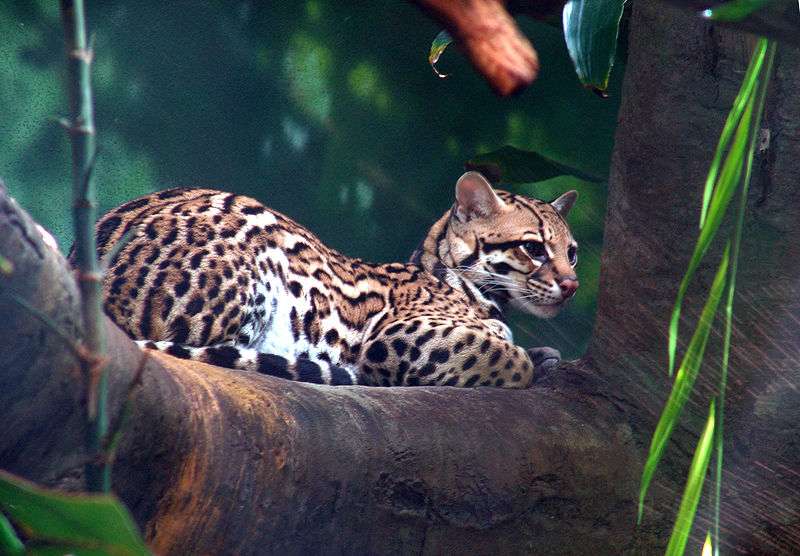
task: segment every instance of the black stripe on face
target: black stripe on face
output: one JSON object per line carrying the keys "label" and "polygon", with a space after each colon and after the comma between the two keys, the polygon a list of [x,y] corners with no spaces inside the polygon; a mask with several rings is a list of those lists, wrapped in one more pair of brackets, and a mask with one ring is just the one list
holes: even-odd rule
{"label": "black stripe on face", "polygon": [[512,241],[501,242],[495,243],[484,243],[484,251],[489,252],[499,250],[505,251],[520,247],[524,242],[520,240],[514,240]]}

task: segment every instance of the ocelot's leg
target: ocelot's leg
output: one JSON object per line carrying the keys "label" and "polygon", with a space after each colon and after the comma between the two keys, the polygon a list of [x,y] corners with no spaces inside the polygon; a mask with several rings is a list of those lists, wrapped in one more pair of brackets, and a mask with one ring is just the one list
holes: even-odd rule
{"label": "ocelot's leg", "polygon": [[447,325],[428,326],[419,320],[408,322],[389,323],[365,344],[360,361],[361,380],[365,383],[384,386],[399,385],[413,386],[422,385],[441,385],[466,387],[481,386],[494,386],[510,388],[525,388],[531,385],[534,367],[530,358],[525,350],[478,327]]}

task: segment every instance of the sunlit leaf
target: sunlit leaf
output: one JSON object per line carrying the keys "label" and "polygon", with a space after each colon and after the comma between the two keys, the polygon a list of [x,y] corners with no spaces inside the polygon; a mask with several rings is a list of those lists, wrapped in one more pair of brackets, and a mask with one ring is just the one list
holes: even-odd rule
{"label": "sunlit leaf", "polygon": [[667,556],[682,556],[691,530],[712,452],[715,423],[715,404],[712,398],[705,427],[696,447],[688,475],[686,484],[671,536],[665,554]]}
{"label": "sunlit leaf", "polygon": [[711,537],[708,531],[702,549],[701,556],[712,556],[713,552]]}
{"label": "sunlit leaf", "polygon": [[566,44],[581,83],[604,96],[608,86],[609,77],[615,56],[620,19],[624,8],[625,0],[570,0],[563,7],[563,25]]}
{"label": "sunlit leaf", "polygon": [[564,175],[570,175],[587,181],[598,182],[603,182],[607,178],[590,174],[576,168],[559,163],[541,154],[531,151],[522,150],[511,146],[504,146],[498,150],[478,155],[464,164],[467,169],[481,172],[493,182],[501,184],[516,184],[537,182]]}
{"label": "sunlit leaf", "polygon": [[776,0],[731,0],[730,1],[717,5],[703,11],[702,16],[708,19],[719,21],[742,21],[757,11],[770,4],[776,2]]}
{"label": "sunlit leaf", "polygon": [[673,430],[678,421],[686,401],[692,391],[703,357],[711,329],[725,284],[729,261],[730,245],[726,245],[724,252],[695,330],[675,377],[672,390],[660,417],[650,445],[646,462],[643,470],[640,490],[638,520],[641,521],[645,496],[653,476]]}
{"label": "sunlit leaf", "polygon": [[450,35],[446,30],[442,30],[435,38],[432,42],[428,58],[430,65],[437,76],[441,78],[445,78],[449,75],[441,72],[437,69],[436,64],[445,50],[453,41],[452,37]]}
{"label": "sunlit leaf", "polygon": [[123,505],[113,495],[81,494],[70,494],[44,489],[0,470],[0,508],[12,521],[28,540],[35,541],[41,555],[51,553],[43,549],[58,547],[62,554],[71,552],[77,554],[110,554],[122,556],[150,555],[130,515]]}
{"label": "sunlit leaf", "polygon": [[751,94],[741,120],[738,125],[732,146],[724,162],[717,184],[712,193],[707,216],[700,233],[686,271],[681,281],[669,325],[668,345],[669,367],[669,375],[673,372],[677,347],[678,329],[682,303],[690,282],[694,275],[711,242],[715,236],[727,211],[728,206],[742,175],[751,128],[754,98]]}
{"label": "sunlit leaf", "polygon": [[735,129],[740,121],[747,103],[752,96],[760,74],[766,52],[767,44],[766,39],[760,39],[754,51],[739,91],[727,118],[714,155],[705,184],[700,219],[700,228],[704,224],[713,189],[719,174],[719,169],[724,155],[728,148]]}

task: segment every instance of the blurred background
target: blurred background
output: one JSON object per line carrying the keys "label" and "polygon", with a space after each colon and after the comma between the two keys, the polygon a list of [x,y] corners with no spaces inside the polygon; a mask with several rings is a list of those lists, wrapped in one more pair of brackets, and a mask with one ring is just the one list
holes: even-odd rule
{"label": "blurred background", "polygon": [[[89,3],[88,21],[95,45],[94,88],[99,151],[95,174],[102,212],[144,193],[176,186],[216,188],[251,195],[309,227],[329,245],[349,255],[377,262],[406,261],[431,224],[452,204],[453,186],[471,157],[508,145],[533,150],[590,174],[607,175],[624,68],[618,60],[606,100],[581,87],[568,56],[560,27],[523,19],[522,28],[538,50],[542,67],[540,77],[528,90],[511,99],[498,99],[454,47],[446,51],[437,67],[451,77],[437,78],[426,61],[430,43],[441,28],[411,5],[401,1],[339,2],[333,0],[208,2],[107,0]],[[57,2],[28,1],[0,3],[0,176],[20,203],[57,238],[65,253],[72,241],[69,144],[57,120],[67,112],[63,44]],[[563,177],[508,189],[548,200],[573,187],[581,196],[569,219],[580,245],[578,272],[582,285],[573,303],[557,318],[546,322],[526,315],[513,318],[516,342],[524,346],[553,345],[567,357],[577,357],[586,345],[593,321],[605,205],[605,185]],[[624,38],[618,55],[624,59]]]}

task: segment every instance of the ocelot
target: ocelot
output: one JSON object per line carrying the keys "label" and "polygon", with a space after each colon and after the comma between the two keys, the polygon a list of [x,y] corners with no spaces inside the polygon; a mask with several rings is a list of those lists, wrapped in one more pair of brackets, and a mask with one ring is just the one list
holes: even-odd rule
{"label": "ocelot", "polygon": [[456,183],[454,204],[432,227],[408,263],[372,264],[337,253],[300,224],[246,196],[205,189],[171,189],[135,199],[106,214],[97,224],[98,255],[113,254],[104,280],[105,312],[144,348],[233,369],[249,370],[293,380],[336,385],[414,386],[423,385],[528,387],[532,380],[535,365],[529,352],[514,344],[503,314],[510,307],[544,318],[555,316],[579,286],[576,276],[577,245],[564,218],[578,196],[571,190],[550,203],[493,189],[481,174],[467,171]]}

